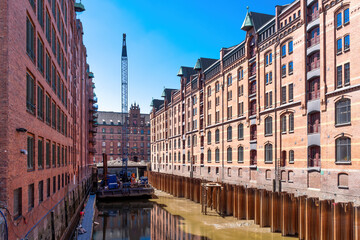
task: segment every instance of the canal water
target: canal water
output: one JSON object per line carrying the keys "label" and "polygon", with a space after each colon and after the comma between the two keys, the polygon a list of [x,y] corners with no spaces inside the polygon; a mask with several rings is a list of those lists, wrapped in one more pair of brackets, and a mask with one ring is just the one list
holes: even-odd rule
{"label": "canal water", "polygon": [[101,203],[97,203],[97,208],[95,220],[98,224],[93,229],[93,240],[123,240],[127,239],[134,240],[145,240],[149,239],[156,240],[206,240],[210,239],[215,240],[264,239],[262,240],[295,239],[295,238],[282,237],[280,233],[270,233],[270,228],[261,228],[253,223],[253,221],[238,220],[232,217],[220,217],[215,212],[211,212],[207,215],[201,214],[201,205],[186,199],[176,198],[166,193],[160,191],[156,191],[156,198],[149,200],[123,201]]}

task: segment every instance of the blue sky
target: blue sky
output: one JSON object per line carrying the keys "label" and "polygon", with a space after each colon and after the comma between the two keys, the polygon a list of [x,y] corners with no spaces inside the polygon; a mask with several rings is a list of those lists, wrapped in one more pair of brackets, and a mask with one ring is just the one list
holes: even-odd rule
{"label": "blue sky", "polygon": [[250,11],[274,14],[276,5],[283,5],[291,2],[291,0],[224,0],[220,1],[200,0],[87,0],[81,0],[87,10],[77,16],[82,20],[84,28],[84,41],[87,48],[88,62],[95,76],[96,92],[100,111],[121,111],[120,89],[121,75],[120,69],[121,57],[122,34],[127,33],[127,41],[129,64],[129,105],[135,102],[139,104],[142,112],[149,113],[151,98],[160,98],[164,87],[179,88],[179,79],[176,75],[180,66],[194,66],[198,57],[219,58],[219,52],[222,47],[228,47],[239,43],[244,39],[245,33],[240,28],[246,13],[246,6],[250,6]]}

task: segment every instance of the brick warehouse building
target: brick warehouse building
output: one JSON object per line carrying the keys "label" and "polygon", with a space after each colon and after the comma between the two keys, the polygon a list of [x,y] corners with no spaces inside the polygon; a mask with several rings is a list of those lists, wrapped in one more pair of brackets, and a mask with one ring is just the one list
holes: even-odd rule
{"label": "brick warehouse building", "polygon": [[241,29],[247,32],[245,40],[233,47],[220,49],[220,59],[199,58],[194,67],[181,67],[178,74],[180,78],[180,89],[165,89],[161,99],[156,99],[152,101],[151,126],[151,159],[152,171],[241,185],[260,189],[285,191],[291,193],[324,199],[359,203],[359,147],[360,140],[358,134],[360,113],[355,110],[359,101],[360,68],[355,65],[360,46],[357,41],[358,23],[360,19],[360,2],[355,0],[339,1],[297,0],[287,5],[275,7],[275,16],[248,11]]}
{"label": "brick warehouse building", "polygon": [[65,228],[72,223],[72,218],[84,195],[91,171],[89,167],[94,151],[94,135],[96,124],[93,120],[93,115],[96,111],[93,76],[86,61],[86,49],[83,43],[83,32],[82,23],[76,17],[75,11],[82,11],[83,6],[72,0],[63,1],[57,0],[19,0],[15,1],[1,1],[0,40],[1,49],[0,114],[1,123],[0,130],[0,208],[7,216],[9,239],[24,238],[28,232],[27,238],[49,237],[52,231],[50,227],[50,211],[57,221],[53,230],[56,240],[67,233]]}
{"label": "brick warehouse building", "polygon": [[[96,137],[96,152],[94,161],[98,163],[103,161],[102,153],[106,153],[108,156],[108,160],[119,160],[125,157],[124,153],[128,150],[128,159],[132,161],[150,161],[150,118],[149,114],[140,113],[139,105],[133,104],[131,106],[128,114],[124,114],[119,112],[110,112],[98,111],[98,123],[99,121],[98,133]],[[123,138],[124,124],[124,117],[126,117],[127,125],[127,147],[125,147],[125,138]]]}

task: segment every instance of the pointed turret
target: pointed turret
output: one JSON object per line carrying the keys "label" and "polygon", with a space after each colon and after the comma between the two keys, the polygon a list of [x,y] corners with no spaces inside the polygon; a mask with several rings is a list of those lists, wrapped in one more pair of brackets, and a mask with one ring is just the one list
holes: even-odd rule
{"label": "pointed turret", "polygon": [[249,7],[247,7],[247,13],[245,19],[241,28],[243,30],[247,31],[251,29],[253,26],[254,28],[253,22],[251,17],[251,13],[249,11]]}

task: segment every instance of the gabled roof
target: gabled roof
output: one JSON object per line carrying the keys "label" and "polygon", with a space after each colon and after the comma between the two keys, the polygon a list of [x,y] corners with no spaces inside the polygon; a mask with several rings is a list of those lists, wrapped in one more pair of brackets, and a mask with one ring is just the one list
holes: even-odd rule
{"label": "gabled roof", "polygon": [[169,104],[171,101],[171,96],[172,92],[177,91],[177,89],[173,89],[165,88],[161,96],[162,97],[164,97],[167,101]]}
{"label": "gabled roof", "polygon": [[265,14],[261,13],[251,12],[250,11],[254,25],[256,31],[273,18],[274,18],[274,15]]}
{"label": "gabled roof", "polygon": [[262,27],[262,26],[273,18],[274,18],[274,15],[264,14],[263,13],[251,12],[248,11],[245,18],[242,26],[241,29],[247,31],[254,27],[255,31],[256,31]]}
{"label": "gabled roof", "polygon": [[217,61],[217,59],[205,58],[199,58],[196,63],[194,67],[194,70],[204,70],[208,68],[210,66]]}
{"label": "gabled roof", "polygon": [[155,110],[158,110],[163,103],[165,101],[158,99],[153,99],[150,105],[150,106],[155,108]]}
{"label": "gabled roof", "polygon": [[182,77],[186,77],[187,81],[187,84],[190,80],[190,76],[197,73],[196,72],[192,67],[187,67],[181,66],[177,75],[177,76]]}

